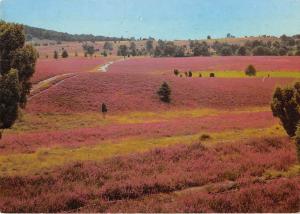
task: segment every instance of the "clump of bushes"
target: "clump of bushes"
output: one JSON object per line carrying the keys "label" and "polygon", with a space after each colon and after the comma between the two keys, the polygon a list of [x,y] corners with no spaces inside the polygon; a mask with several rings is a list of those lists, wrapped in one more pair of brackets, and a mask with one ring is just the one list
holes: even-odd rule
{"label": "clump of bushes", "polygon": [[254,66],[252,65],[250,65],[246,68],[245,73],[247,76],[256,76],[257,71],[256,70]]}
{"label": "clump of bushes", "polygon": [[210,73],[210,75],[209,76],[213,78],[214,76],[215,78],[215,73]]}

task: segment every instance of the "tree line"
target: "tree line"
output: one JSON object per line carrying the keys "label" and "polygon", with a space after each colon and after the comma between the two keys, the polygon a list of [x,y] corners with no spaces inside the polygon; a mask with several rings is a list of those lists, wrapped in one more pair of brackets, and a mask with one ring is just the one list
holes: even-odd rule
{"label": "tree line", "polygon": [[247,41],[243,45],[235,44],[231,44],[224,42],[215,41],[213,44],[209,44],[205,41],[190,40],[188,45],[178,45],[172,41],[168,41],[158,40],[155,45],[153,40],[147,40],[146,44],[142,48],[138,48],[135,42],[130,42],[129,46],[123,44],[123,45],[118,46],[118,56],[125,56],[150,55],[156,57],[180,57],[203,56],[288,56],[300,56],[300,36],[289,37],[284,35],[277,40],[265,42],[261,40]]}
{"label": "tree line", "polygon": [[129,39],[121,37],[115,37],[99,36],[95,36],[91,34],[72,34],[60,32],[52,30],[48,30],[40,28],[33,27],[25,25],[24,26],[24,31],[26,35],[26,40],[30,42],[33,38],[37,38],[41,40],[46,39],[46,40],[63,41],[128,41]]}

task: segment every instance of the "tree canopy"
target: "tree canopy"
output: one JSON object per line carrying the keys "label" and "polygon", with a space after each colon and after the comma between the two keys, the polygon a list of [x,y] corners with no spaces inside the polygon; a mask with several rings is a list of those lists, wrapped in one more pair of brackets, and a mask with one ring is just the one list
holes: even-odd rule
{"label": "tree canopy", "polygon": [[0,25],[0,129],[10,128],[14,123],[18,117],[18,108],[25,108],[27,101],[27,95],[29,95],[31,87],[30,79],[34,73],[37,56],[36,52],[33,47],[25,44],[25,37],[22,25],[7,23],[1,20]]}
{"label": "tree canopy", "polygon": [[291,137],[295,136],[295,133],[297,129],[297,125],[299,124],[300,116],[300,82],[296,82],[293,87],[284,87],[286,88],[277,87],[274,93],[271,105],[271,108],[274,116],[279,118],[280,119],[283,126],[289,136]]}

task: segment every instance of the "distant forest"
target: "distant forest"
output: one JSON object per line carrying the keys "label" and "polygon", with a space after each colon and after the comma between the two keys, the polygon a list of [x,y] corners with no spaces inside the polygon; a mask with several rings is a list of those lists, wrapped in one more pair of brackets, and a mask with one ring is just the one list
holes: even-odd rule
{"label": "distant forest", "polygon": [[24,24],[24,28],[26,36],[26,41],[30,41],[34,38],[41,39],[39,40],[44,40],[67,41],[126,41],[130,39],[123,38],[102,36],[95,36],[91,34],[72,34],[54,31],[55,30],[48,30],[40,28],[33,27],[25,25]]}
{"label": "distant forest", "polygon": [[[89,41],[93,42],[100,41],[106,41],[104,51],[100,54],[105,55],[109,54],[105,51],[112,51],[113,45],[108,41],[131,41],[128,45],[124,44],[118,46],[117,54],[121,56],[132,56],[151,55],[155,57],[179,57],[202,56],[249,56],[253,55],[254,56],[300,56],[300,35],[288,36],[284,35],[274,40],[265,41],[258,39],[253,41],[249,40],[242,44],[233,44],[226,42],[220,42],[217,40],[212,40],[211,36],[208,36],[206,41],[204,40],[189,40],[189,45],[178,45],[172,41],[165,41],[161,40],[155,41],[155,39],[150,37],[148,39],[142,38],[138,40],[146,40],[146,43],[144,47],[139,47],[135,44],[136,38],[124,38],[100,36],[95,36],[91,34],[72,34],[28,26],[24,26],[27,41],[31,41],[34,39],[57,41],[58,44],[63,41],[75,41],[84,42]],[[93,55],[95,48],[94,46],[83,47],[86,54]],[[236,38],[229,33],[228,33],[226,38]],[[260,38],[269,37],[265,35]],[[207,42],[211,40],[215,42]]]}

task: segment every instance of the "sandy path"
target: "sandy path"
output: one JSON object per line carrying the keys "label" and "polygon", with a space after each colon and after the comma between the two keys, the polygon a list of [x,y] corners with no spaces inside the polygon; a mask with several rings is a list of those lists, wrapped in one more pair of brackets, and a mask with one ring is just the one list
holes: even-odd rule
{"label": "sandy path", "polygon": [[[63,74],[55,76],[54,76],[45,80],[41,81],[36,84],[34,84],[31,90],[31,93],[28,99],[29,100],[30,100],[36,96],[37,96],[45,92],[51,88],[59,85],[63,83],[65,80],[79,76],[80,73],[65,73],[67,74]],[[115,61],[111,61],[101,66],[96,70],[102,72],[107,72],[109,67],[116,62],[123,61],[126,59],[120,59]]]}
{"label": "sandy path", "polygon": [[111,61],[99,67],[97,70],[101,72],[107,72],[109,67],[113,64],[117,62],[118,62],[122,61],[127,60],[122,58],[120,59],[115,61]]}
{"label": "sandy path", "polygon": [[37,96],[45,92],[51,88],[59,85],[65,81],[65,80],[76,77],[81,73],[68,73],[66,74],[58,75],[42,81],[34,85],[33,86],[30,93],[28,100],[30,100],[36,96]]}

